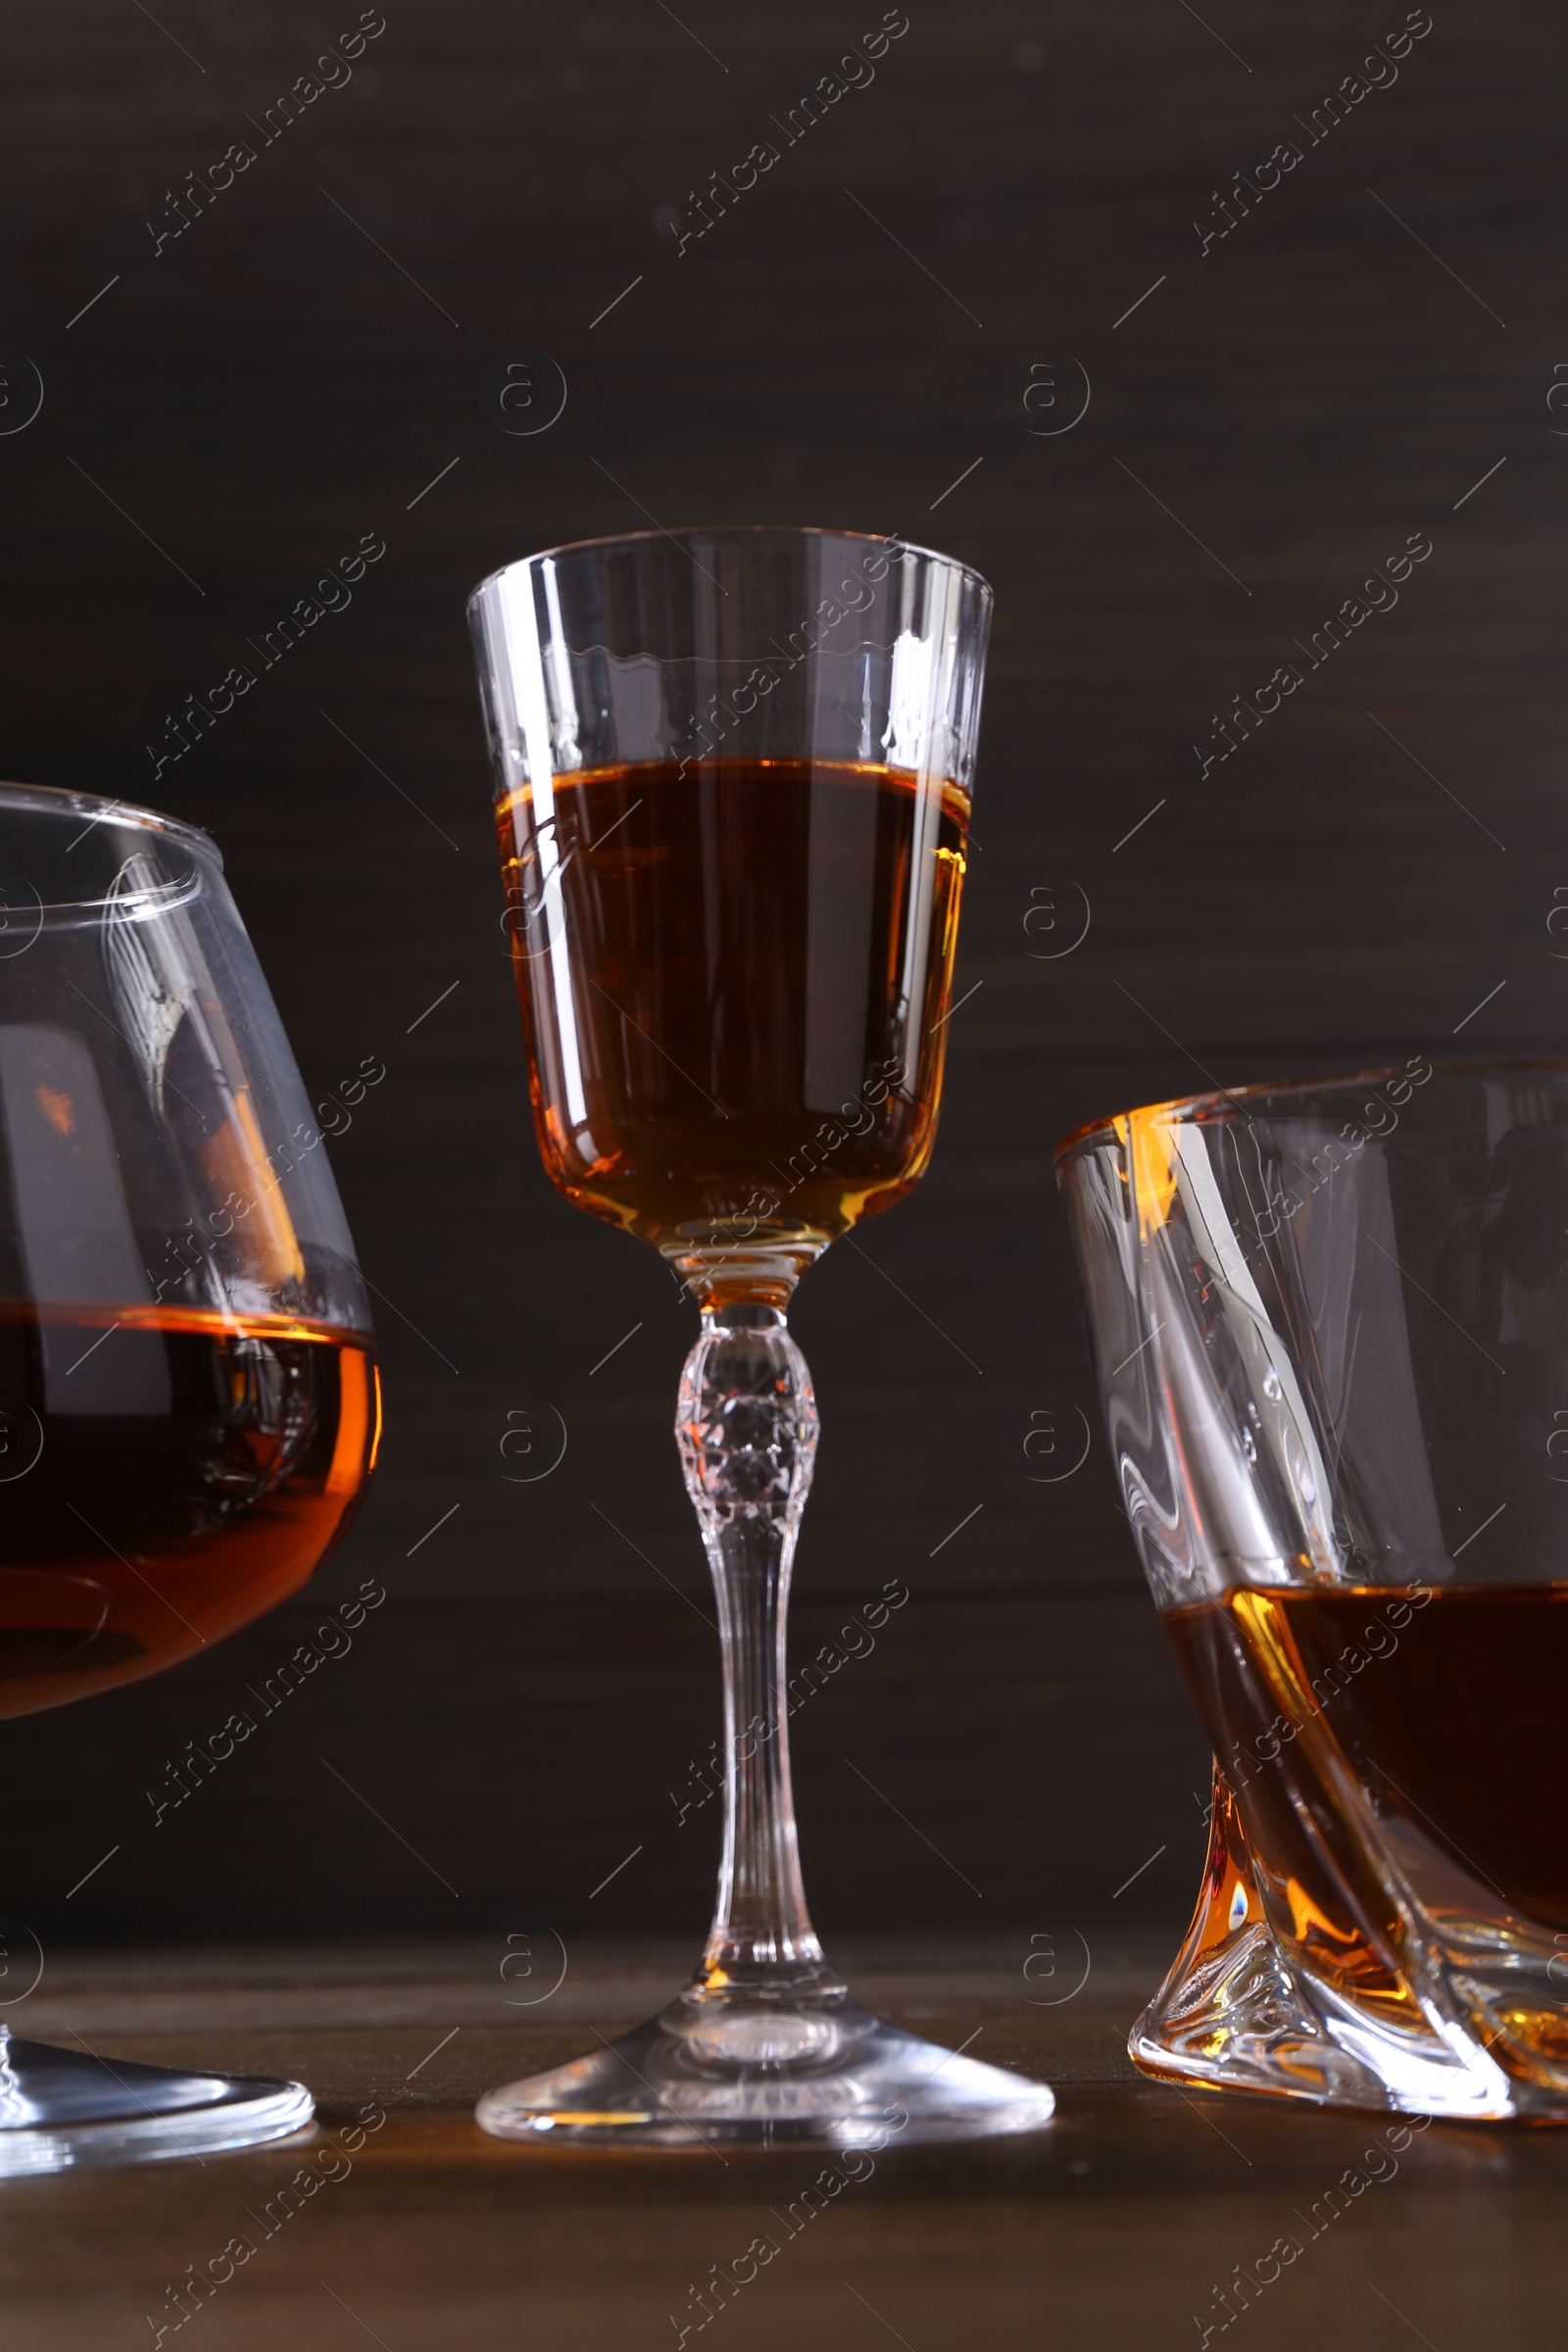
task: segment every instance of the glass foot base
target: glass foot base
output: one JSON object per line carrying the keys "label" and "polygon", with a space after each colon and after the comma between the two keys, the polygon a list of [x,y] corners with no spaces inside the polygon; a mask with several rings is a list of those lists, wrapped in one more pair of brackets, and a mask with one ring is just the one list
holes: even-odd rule
{"label": "glass foot base", "polygon": [[714,2004],[683,2000],[596,2052],[487,2093],[475,2113],[487,2132],[543,2147],[564,2143],[672,2148],[729,2145],[872,2147],[1027,2132],[1048,2123],[1055,2105],[1051,2088],[904,2033],[846,1997],[834,2002]]}
{"label": "glass foot base", "polygon": [[0,2038],[0,2178],[195,2156],[261,2144],[298,2130],[312,2120],[315,2102],[300,2083],[273,2079],[210,2075],[94,2056],[90,2053],[8,2037]]}

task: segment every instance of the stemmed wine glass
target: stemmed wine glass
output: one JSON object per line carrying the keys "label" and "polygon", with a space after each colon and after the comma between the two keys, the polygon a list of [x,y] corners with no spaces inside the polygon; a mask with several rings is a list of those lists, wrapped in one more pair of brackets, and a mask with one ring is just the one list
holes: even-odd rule
{"label": "stemmed wine glass", "polygon": [[906,1195],[928,1163],[936,1128],[991,592],[977,573],[941,555],[862,534],[762,528],[643,533],[558,549],[503,567],[469,603],[498,788],[497,814],[538,1139],[547,1170],[567,1199],[658,1247],[702,1312],[680,1384],[676,1440],[715,1583],[723,1646],[726,1819],[715,1915],[697,1975],[661,2015],[595,2053],[486,2095],[477,2120],[503,2137],[671,2146],[717,2140],[841,2144],[1030,2130],[1053,2113],[1049,2088],[903,2034],[861,2008],[822,1955],[802,1892],[788,1757],[784,1618],[797,1530],[811,1477],[818,1422],[809,1374],[785,1319],[797,1281],[834,1238]]}
{"label": "stemmed wine glass", "polygon": [[[380,1405],[368,1305],[323,1146],[269,991],[207,835],[150,810],[73,792],[0,784],[0,1716],[39,1710],[139,1678],[190,1656],[277,1604],[307,1581],[350,1523],[373,1460]],[[138,2064],[15,2038],[0,2024],[0,2176],[208,2152],[268,2141],[310,2122],[314,2102],[300,2083]]]}

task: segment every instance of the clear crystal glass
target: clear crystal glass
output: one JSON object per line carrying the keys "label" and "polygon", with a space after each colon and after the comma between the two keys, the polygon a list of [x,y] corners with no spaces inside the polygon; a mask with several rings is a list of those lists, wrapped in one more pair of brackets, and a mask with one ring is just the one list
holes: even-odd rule
{"label": "clear crystal glass", "polygon": [[1067,1139],[1057,1161],[1086,1293],[1112,1457],[1134,1541],[1215,1749],[1212,1830],[1203,1885],[1188,1939],[1129,2043],[1138,2065],[1163,2079],[1330,2103],[1467,2118],[1568,2119],[1568,1809],[1556,1745],[1568,1662],[1568,1064],[1438,1068],[1419,1055],[1400,1068],[1332,1083],[1243,1090],[1139,1109]]}
{"label": "clear crystal glass", "polygon": [[855,534],[760,529],[648,533],[556,550],[509,566],[481,585],[470,606],[498,788],[498,827],[540,1150],[564,1196],[658,1247],[699,1306],[702,1325],[681,1379],[675,1435],[717,1592],[723,1653],[726,1818],[716,1909],[698,1972],[664,2012],[607,2048],[486,2095],[477,2112],[486,2130],[536,2144],[820,2141],[844,2146],[1033,2128],[1053,2112],[1049,2089],[895,2030],[859,2006],[825,1959],[805,1905],[790,1782],[784,1630],[793,1554],[819,1429],[810,1377],[785,1318],[799,1275],[843,1232],[904,1197],[926,1166],[936,1130],[991,592],[975,573],[939,554]]}
{"label": "clear crystal glass", "polygon": [[[344,1102],[310,1102],[211,838],[156,811],[72,792],[0,784],[0,1718],[90,1696],[194,1655],[297,1592],[350,1525],[369,1472],[381,1416],[368,1303],[328,1163],[324,1138],[353,1118]],[[301,2083],[138,2064],[24,2039],[27,1968],[17,1966],[0,2004],[0,2176],[74,2169],[255,2145],[309,2124],[314,2102]],[[168,1769],[153,1827],[256,1728],[242,1704],[204,1747]],[[83,1870],[101,1898],[127,1864],[116,1847]],[[385,1071],[367,1061],[338,1090],[353,1104]],[[19,1958],[36,1939],[20,1922]]]}

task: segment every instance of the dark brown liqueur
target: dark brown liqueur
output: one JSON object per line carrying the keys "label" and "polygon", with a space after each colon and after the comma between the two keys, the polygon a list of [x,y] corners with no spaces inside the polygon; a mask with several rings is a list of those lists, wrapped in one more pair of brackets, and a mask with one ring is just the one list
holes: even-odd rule
{"label": "dark brown liqueur", "polygon": [[348,1525],[367,1479],[380,1421],[375,1368],[367,1340],[279,1316],[228,1317],[197,1310],[146,1306],[41,1312],[0,1307],[0,1716],[34,1711],[157,1671],[215,1642],[274,1606],[308,1579]]}
{"label": "dark brown liqueur", "polygon": [[1237,1803],[1255,1862],[1289,1911],[1298,1936],[1326,1972],[1374,1990],[1384,1973],[1373,1944],[1398,1933],[1393,1897],[1342,1829],[1347,1770],[1385,1821],[1407,1824],[1414,1846],[1436,1856],[1434,1908],[1499,1924],[1510,1916],[1549,1935],[1568,1928],[1568,1788],[1558,1756],[1568,1666],[1568,1585],[1299,1591],[1234,1590],[1224,1599],[1167,1612],[1164,1621]]}
{"label": "dark brown liqueur", "polygon": [[534,810],[526,789],[500,805],[499,821],[540,1146],[549,1173],[570,1199],[667,1250],[798,1231],[820,1245],[903,1197],[922,1171],[933,1146],[964,856],[967,799],[956,789],[872,764],[724,760],[622,766],[556,780],[551,811]]}

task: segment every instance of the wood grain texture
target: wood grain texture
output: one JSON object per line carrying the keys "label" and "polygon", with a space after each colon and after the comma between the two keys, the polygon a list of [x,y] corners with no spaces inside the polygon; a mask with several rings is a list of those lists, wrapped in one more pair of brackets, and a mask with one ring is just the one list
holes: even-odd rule
{"label": "wood grain texture", "polygon": [[[494,2352],[536,2339],[571,2352],[638,2352],[699,2317],[690,2293],[762,2236],[777,2250],[692,2341],[859,2352],[887,2331],[913,2347],[980,2341],[1012,2352],[1062,2339],[1124,2352],[1199,2340],[1218,2285],[1264,2268],[1242,2326],[1281,2352],[1391,2345],[1412,2328],[1438,2346],[1480,2342],[1509,2352],[1549,2339],[1560,2298],[1560,2215],[1568,2156],[1563,2134],[1440,2123],[1404,2135],[1392,2116],[1318,2113],[1239,2096],[1189,2099],[1139,2079],[1124,2055],[1125,2028],[1158,1974],[1149,1945],[1096,1946],[1083,1989],[1054,2006],[1030,2005],[1051,1984],[1021,1975],[1025,1945],[932,1936],[846,1945],[857,1988],[902,2025],[1053,2082],[1059,2104],[1052,2126],[1018,2140],[959,2149],[888,2149],[838,2178],[811,2220],[803,2193],[824,2165],[802,2154],[644,2156],[521,2148],[486,2138],[470,2120],[480,2090],[635,2022],[679,1984],[679,1951],[631,1939],[576,1943],[562,1990],[533,2011],[506,2010],[494,1943],[320,1947],[255,1956],[214,1951],[62,1960],[27,2005],[29,2032],[147,2060],[301,2074],[318,2094],[316,2131],[266,2150],[133,2172],[6,2184],[7,2341],[27,2352],[152,2340],[149,2323],[199,2306],[172,2342],[248,2352],[289,2341],[330,2352],[361,2339]],[[202,2301],[188,2282],[235,2238],[239,2267]],[[305,2173],[298,2212],[280,2193]]]}
{"label": "wood grain texture", "polygon": [[[354,12],[91,1],[7,19],[5,346],[42,370],[43,412],[0,444],[0,594],[9,772],[155,801],[213,828],[312,1084],[380,1054],[390,1074],[333,1152],[376,1303],[389,1391],[386,1465],[356,1535],[315,1593],[199,1663],[84,1708],[8,1726],[7,1904],[48,1938],[424,1931],[524,1902],[559,1920],[701,1931],[712,1811],[674,1830],[671,1797],[718,1729],[714,1642],[668,1427],[690,1322],[657,1261],[555,1200],[529,1135],[462,600],[496,563],[556,541],[647,522],[772,519],[904,530],[979,564],[999,594],[967,908],[942,1143],[920,1194],[812,1274],[796,1319],[821,1392],[826,1435],[800,1560],[803,1644],[893,1577],[912,1599],[797,1726],[808,1884],[823,1923],[972,1920],[1072,1915],[1178,1920],[1197,1868],[1202,1746],[1141,1590],[1098,1434],[1084,1469],[1054,1487],[1026,1475],[1031,1415],[1095,1411],[1049,1147],[1084,1118],[1198,1086],[1364,1066],[1416,1052],[1561,1051],[1567,970],[1545,929],[1562,862],[1563,429],[1546,400],[1559,359],[1561,20],[1512,1],[1446,5],[1397,73],[1312,143],[1306,123],[1403,10],[1175,7],[910,7],[909,31],[711,232],[679,256],[667,222],[878,19],[823,6],[695,13],[611,0],[557,13],[399,0],[354,73],[268,144],[247,129]],[[237,1762],[155,1832],[144,1791],[310,1632],[315,1609],[373,1574],[387,1604]],[[186,757],[154,770],[166,713],[213,684],[363,531],[388,542],[368,579]],[[506,436],[480,395],[493,362],[547,351],[566,372],[566,413],[535,439]],[[1398,600],[1313,670],[1298,648],[1414,531],[1434,542]],[[566,1460],[537,1486],[505,1483],[499,1437],[525,1397],[564,1416]],[[1214,713],[1296,660],[1305,682],[1256,737],[1200,776]],[[167,193],[248,136],[257,160],[178,239],[153,250]],[[1303,160],[1205,253],[1214,194],[1294,137]],[[1093,386],[1082,423],[1043,438],[1023,401],[1034,366]],[[1083,945],[1046,961],[1036,907],[1091,909]],[[603,1871],[639,1843],[645,1856],[588,1905]],[[1113,1913],[1109,1890],[1164,1847]]]}

